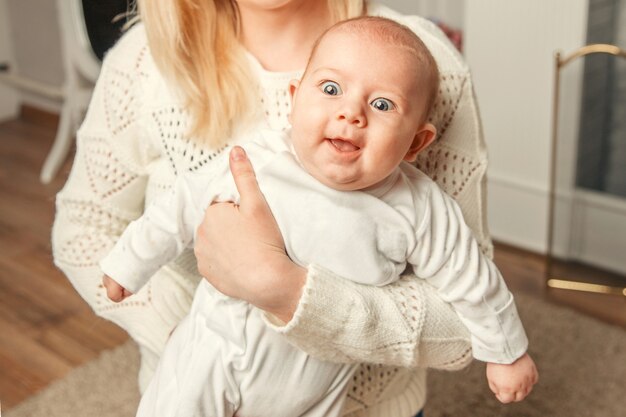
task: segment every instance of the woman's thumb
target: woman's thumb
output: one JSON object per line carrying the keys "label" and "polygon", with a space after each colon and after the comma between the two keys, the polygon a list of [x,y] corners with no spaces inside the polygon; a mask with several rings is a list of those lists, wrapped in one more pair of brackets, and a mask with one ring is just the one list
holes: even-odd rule
{"label": "woman's thumb", "polygon": [[243,148],[236,146],[231,151],[229,161],[231,173],[240,196],[240,206],[245,210],[254,210],[266,204],[258,184],[254,170]]}

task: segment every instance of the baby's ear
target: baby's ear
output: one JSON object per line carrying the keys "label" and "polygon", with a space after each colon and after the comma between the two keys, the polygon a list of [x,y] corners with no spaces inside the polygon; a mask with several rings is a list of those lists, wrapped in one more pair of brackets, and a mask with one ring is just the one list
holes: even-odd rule
{"label": "baby's ear", "polygon": [[296,79],[292,79],[289,83],[289,92],[291,100],[291,111],[288,116],[288,119],[291,124],[291,114],[293,111],[297,89],[298,89],[300,85],[300,81]]}
{"label": "baby's ear", "polygon": [[417,156],[417,155],[427,147],[435,140],[437,131],[434,125],[430,123],[426,123],[419,128],[407,153],[404,158],[405,161],[414,162]]}
{"label": "baby's ear", "polygon": [[292,102],[292,106],[296,95],[297,89],[299,88],[300,84],[300,80],[295,79],[291,79],[289,83],[289,92]]}

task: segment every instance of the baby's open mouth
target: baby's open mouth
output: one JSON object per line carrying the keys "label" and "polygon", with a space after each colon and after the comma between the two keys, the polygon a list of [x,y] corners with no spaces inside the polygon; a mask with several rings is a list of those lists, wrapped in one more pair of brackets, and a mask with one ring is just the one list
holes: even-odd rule
{"label": "baby's open mouth", "polygon": [[336,138],[332,139],[328,139],[335,148],[341,152],[351,152],[359,150],[360,148],[349,141],[344,139],[339,138]]}

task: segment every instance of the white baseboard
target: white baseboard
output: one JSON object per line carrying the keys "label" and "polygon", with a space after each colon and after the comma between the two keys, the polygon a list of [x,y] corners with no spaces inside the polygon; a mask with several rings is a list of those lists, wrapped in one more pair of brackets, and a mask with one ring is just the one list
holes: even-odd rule
{"label": "white baseboard", "polygon": [[60,114],[62,109],[63,104],[62,100],[49,98],[44,96],[24,91],[19,91],[13,87],[5,86],[0,84],[0,122],[12,119],[18,116],[20,107],[25,105],[46,111],[50,113]]}
{"label": "white baseboard", "polygon": [[63,104],[62,100],[48,98],[43,96],[32,93],[26,92],[22,92],[21,104],[40,109],[50,113],[60,114],[62,109]]}
{"label": "white baseboard", "polygon": [[580,191],[576,193],[574,217],[573,225],[578,238],[573,255],[574,259],[618,273],[626,275],[626,199],[615,197],[602,193],[587,191]]}
{"label": "white baseboard", "polygon": [[0,122],[12,119],[18,116],[19,108],[19,104],[20,100],[19,93],[13,89],[6,86],[0,85]]}
{"label": "white baseboard", "polygon": [[[560,257],[577,260],[605,269],[626,274],[626,199],[613,197],[603,193],[591,192],[579,189],[572,193],[563,192],[557,193],[555,216],[554,255]],[[500,174],[490,173],[488,179],[488,217],[490,230],[494,240],[536,252],[545,253],[547,247],[548,187]]]}

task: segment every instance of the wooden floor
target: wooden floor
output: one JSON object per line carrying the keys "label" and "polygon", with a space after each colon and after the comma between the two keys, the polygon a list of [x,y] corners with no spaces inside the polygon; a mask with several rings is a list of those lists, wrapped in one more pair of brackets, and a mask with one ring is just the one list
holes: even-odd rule
{"label": "wooden floor", "polygon": [[113,324],[97,318],[77,294],[61,272],[53,266],[51,257],[50,230],[54,214],[54,196],[61,187],[69,169],[69,160],[58,179],[45,187],[39,181],[39,172],[55,134],[56,119],[36,117],[39,125],[29,122],[29,115],[25,114],[26,119],[0,123],[0,398],[2,409],[7,410],[77,366],[96,358],[101,351],[118,345],[127,339],[126,334]]}
{"label": "wooden floor", "polygon": [[[9,409],[56,379],[63,377],[70,370],[93,359],[103,350],[112,348],[127,340],[126,334],[114,325],[97,318],[78,296],[60,271],[53,266],[50,251],[50,230],[54,214],[54,195],[61,187],[67,175],[71,161],[67,163],[53,183],[45,186],[39,182],[39,171],[55,134],[56,118],[27,110],[20,119],[0,124],[0,402],[4,410]],[[523,292],[563,304],[567,304],[604,320],[626,327],[626,302],[624,298],[563,291],[545,291],[542,278],[544,261],[541,256],[506,246],[497,244],[496,261],[513,291]]]}

